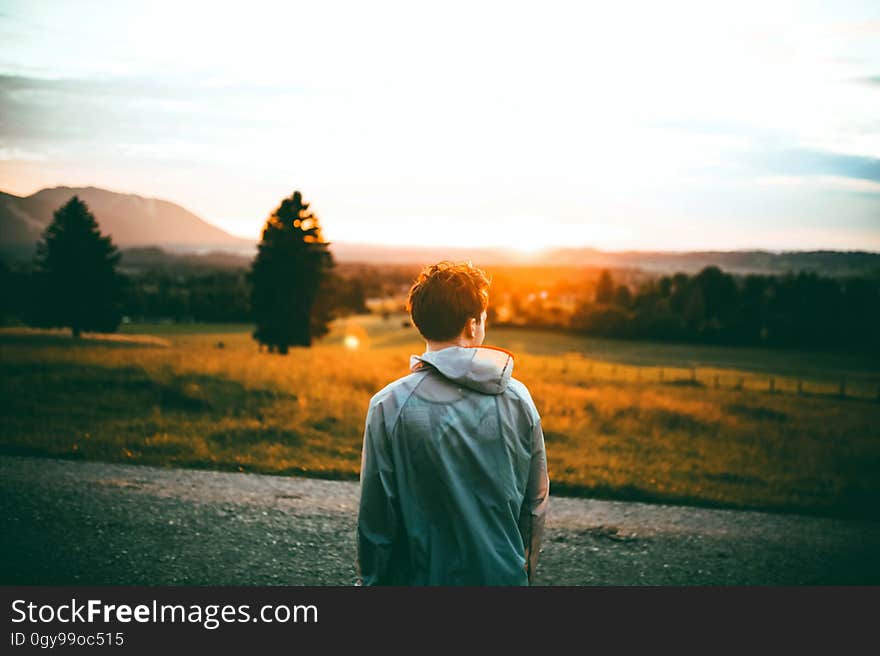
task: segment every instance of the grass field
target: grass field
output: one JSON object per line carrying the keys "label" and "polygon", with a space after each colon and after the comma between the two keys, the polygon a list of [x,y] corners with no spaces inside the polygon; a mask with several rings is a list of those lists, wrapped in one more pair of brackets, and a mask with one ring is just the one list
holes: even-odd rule
{"label": "grass field", "polygon": [[[516,354],[514,375],[528,385],[543,419],[553,493],[880,518],[880,367],[876,361],[856,356],[612,341],[489,326],[486,343],[510,349]],[[330,335],[309,349],[296,348],[286,357],[258,352],[247,325],[128,325],[116,336],[87,336],[75,343],[67,332],[0,328],[0,451],[189,467],[227,469],[355,479],[358,474],[364,417],[370,397],[394,378],[407,373],[409,355],[425,350],[415,330],[401,326],[402,315],[387,320],[371,316],[337,321]]]}

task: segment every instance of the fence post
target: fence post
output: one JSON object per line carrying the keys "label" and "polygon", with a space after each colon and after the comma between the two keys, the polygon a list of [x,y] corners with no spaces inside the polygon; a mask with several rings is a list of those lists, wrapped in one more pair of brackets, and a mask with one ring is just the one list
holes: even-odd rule
{"label": "fence post", "polygon": [[797,392],[798,396],[803,396],[803,384],[801,380],[797,380]]}
{"label": "fence post", "polygon": [[769,390],[770,394],[775,393],[775,379],[772,375],[769,379]]}

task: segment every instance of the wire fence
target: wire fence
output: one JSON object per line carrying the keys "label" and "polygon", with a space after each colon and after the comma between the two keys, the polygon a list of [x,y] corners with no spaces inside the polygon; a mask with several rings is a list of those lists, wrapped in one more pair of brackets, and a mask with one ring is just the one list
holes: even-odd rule
{"label": "wire fence", "polygon": [[537,365],[539,371],[546,374],[556,373],[576,383],[580,381],[616,381],[631,384],[649,384],[688,387],[716,390],[751,391],[772,394],[788,394],[805,397],[817,396],[864,400],[880,402],[880,376],[839,374],[820,377],[775,375],[707,367],[644,366],[614,363],[586,359],[580,354],[569,354],[564,357],[541,357]]}

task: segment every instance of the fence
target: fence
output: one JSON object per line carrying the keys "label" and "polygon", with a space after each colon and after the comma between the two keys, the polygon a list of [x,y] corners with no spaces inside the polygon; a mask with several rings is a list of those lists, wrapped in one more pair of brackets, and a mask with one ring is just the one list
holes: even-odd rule
{"label": "fence", "polygon": [[639,384],[656,384],[721,390],[750,391],[761,391],[771,394],[791,394],[804,397],[817,396],[880,401],[880,376],[829,375],[824,377],[788,376],[705,367],[641,366],[590,360],[579,353],[569,353],[562,357],[532,356],[532,363],[541,373],[565,376],[576,382],[581,380],[616,381]]}

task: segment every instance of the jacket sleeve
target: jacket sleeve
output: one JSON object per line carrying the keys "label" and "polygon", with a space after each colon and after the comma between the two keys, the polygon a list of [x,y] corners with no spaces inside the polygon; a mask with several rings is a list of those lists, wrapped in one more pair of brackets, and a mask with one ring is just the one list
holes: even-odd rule
{"label": "jacket sleeve", "polygon": [[526,568],[529,582],[531,585],[536,567],[544,530],[545,519],[549,503],[549,481],[543,432],[540,417],[531,430],[531,443],[532,447],[529,477],[519,519],[519,527],[525,549]]}
{"label": "jacket sleeve", "polygon": [[367,414],[363,445],[360,478],[361,493],[358,516],[357,539],[357,565],[359,581],[362,585],[381,585],[389,583],[392,550],[399,528],[399,509],[390,444],[385,430],[384,415],[380,404],[371,404]]}

